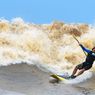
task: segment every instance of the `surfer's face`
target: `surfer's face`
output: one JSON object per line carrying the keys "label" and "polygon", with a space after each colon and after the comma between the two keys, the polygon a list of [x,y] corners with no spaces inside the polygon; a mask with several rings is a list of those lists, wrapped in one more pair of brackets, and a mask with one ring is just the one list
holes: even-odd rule
{"label": "surfer's face", "polygon": [[95,48],[93,48],[92,51],[95,52]]}

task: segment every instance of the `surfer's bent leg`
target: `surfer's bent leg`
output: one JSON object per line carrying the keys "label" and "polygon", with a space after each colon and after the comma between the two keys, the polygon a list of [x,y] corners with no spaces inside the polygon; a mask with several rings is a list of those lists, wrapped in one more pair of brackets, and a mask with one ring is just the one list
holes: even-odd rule
{"label": "surfer's bent leg", "polygon": [[[71,78],[74,78],[84,73],[84,71],[89,70],[93,66],[89,64],[89,65],[86,64],[86,65],[83,63],[76,66],[71,76]],[[79,72],[77,73],[77,70],[79,69]],[[77,73],[77,74],[76,73]]]}
{"label": "surfer's bent leg", "polygon": [[78,69],[79,69],[79,70],[83,68],[83,64],[78,64],[74,69],[72,75],[75,75],[76,74]]}
{"label": "surfer's bent leg", "polygon": [[[83,65],[78,69],[81,70],[77,73],[76,77],[77,76],[81,75],[84,71],[88,70],[93,66],[90,64],[85,64]],[[86,62],[85,61],[85,63],[86,63]]]}
{"label": "surfer's bent leg", "polygon": [[81,75],[84,71],[88,70],[93,66],[89,64],[87,65],[83,65],[81,70],[81,68],[78,70],[80,70],[76,76],[77,76]]}
{"label": "surfer's bent leg", "polygon": [[76,77],[82,74],[82,72],[83,74],[85,70],[86,71],[84,67],[83,69],[82,69],[77,73]]}
{"label": "surfer's bent leg", "polygon": [[78,66],[76,66],[73,71],[72,75],[74,76],[76,73],[78,69]]}
{"label": "surfer's bent leg", "polygon": [[71,78],[75,78],[76,77],[75,73],[76,75],[78,68],[79,70],[83,68],[83,64],[80,64],[75,67],[71,76]]}

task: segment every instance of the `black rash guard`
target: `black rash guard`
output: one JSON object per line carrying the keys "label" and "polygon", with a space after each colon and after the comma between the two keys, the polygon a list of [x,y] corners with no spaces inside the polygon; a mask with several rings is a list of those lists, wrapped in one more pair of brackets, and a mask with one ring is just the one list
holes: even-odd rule
{"label": "black rash guard", "polygon": [[90,50],[86,48],[82,45],[80,45],[83,50],[83,51],[87,52],[87,55],[84,65],[92,65],[95,59],[95,53]]}

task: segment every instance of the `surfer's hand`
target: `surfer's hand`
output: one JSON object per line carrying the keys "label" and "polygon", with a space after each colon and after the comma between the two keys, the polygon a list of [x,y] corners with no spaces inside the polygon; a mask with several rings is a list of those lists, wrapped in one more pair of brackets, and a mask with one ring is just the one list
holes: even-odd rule
{"label": "surfer's hand", "polygon": [[79,46],[81,46],[83,45],[79,43]]}

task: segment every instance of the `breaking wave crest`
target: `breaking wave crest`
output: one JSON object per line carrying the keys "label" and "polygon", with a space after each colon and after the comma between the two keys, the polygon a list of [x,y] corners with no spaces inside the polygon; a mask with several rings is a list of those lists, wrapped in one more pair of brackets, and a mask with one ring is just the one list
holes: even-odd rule
{"label": "breaking wave crest", "polygon": [[[48,70],[55,73],[61,73],[66,72],[72,69],[75,65],[80,63],[84,61],[85,57],[85,56],[81,49],[78,45],[73,36],[76,36],[83,45],[91,49],[94,45],[95,47],[95,29],[91,25],[83,24],[67,24],[62,22],[56,21],[50,24],[46,24],[38,25],[37,24],[24,22],[21,18],[14,18],[13,20],[9,21],[5,19],[0,19],[0,64],[1,66],[4,65],[6,66],[12,64],[19,64],[24,62],[25,63],[30,64],[34,64],[43,69],[44,70]],[[90,76],[89,73],[88,76]]]}

